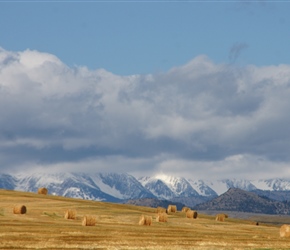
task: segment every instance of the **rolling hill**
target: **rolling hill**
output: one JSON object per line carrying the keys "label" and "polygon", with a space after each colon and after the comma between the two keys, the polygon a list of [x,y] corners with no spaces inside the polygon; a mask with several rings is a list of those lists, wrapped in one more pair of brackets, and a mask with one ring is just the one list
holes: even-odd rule
{"label": "rolling hill", "polygon": [[[35,193],[14,191],[0,190],[0,238],[0,249],[158,249],[238,249],[287,249],[290,243],[287,239],[279,237],[279,225],[263,224],[256,226],[253,221],[229,218],[224,222],[216,222],[213,216],[199,214],[197,219],[186,218],[184,213],[179,211],[168,215],[168,221],[161,223],[154,220],[157,214],[154,208],[78,199],[49,195],[39,195]],[[86,227],[81,225],[82,219],[86,215],[95,216],[97,222],[95,226]],[[153,222],[151,226],[138,226],[139,217],[143,214],[153,217]],[[27,214],[12,214],[13,207],[20,204],[27,206]],[[64,212],[68,209],[74,209],[77,214],[76,220],[68,220],[64,218]],[[284,223],[290,222],[288,217],[283,220]]]}

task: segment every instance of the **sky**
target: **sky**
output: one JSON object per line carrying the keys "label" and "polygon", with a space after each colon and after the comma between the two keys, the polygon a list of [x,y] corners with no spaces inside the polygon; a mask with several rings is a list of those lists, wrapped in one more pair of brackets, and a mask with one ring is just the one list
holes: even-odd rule
{"label": "sky", "polygon": [[223,179],[227,178],[248,179],[290,178],[290,55],[290,1],[85,1],[0,1],[0,172],[7,173],[30,172],[125,172],[137,176],[163,174],[201,179]]}

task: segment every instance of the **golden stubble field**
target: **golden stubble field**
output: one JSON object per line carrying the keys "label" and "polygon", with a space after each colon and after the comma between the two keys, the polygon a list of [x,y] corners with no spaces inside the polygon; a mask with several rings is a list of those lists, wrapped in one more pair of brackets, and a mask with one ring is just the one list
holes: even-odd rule
{"label": "golden stubble field", "polygon": [[[75,199],[49,195],[39,195],[34,193],[0,190],[0,249],[283,249],[290,249],[290,238],[279,238],[279,225],[265,224],[255,225],[254,221],[229,218],[224,222],[217,222],[213,216],[199,214],[197,219],[188,219],[182,211],[168,215],[168,222],[155,222],[156,209],[152,208]],[[84,215],[91,215],[96,216],[97,221],[95,226],[82,226],[82,219]],[[153,220],[152,226],[138,226],[139,219],[142,214],[152,216]],[[67,209],[75,209],[78,217],[74,220],[64,219],[64,214]],[[17,205],[25,205],[28,213],[21,215],[13,214],[13,208]]]}

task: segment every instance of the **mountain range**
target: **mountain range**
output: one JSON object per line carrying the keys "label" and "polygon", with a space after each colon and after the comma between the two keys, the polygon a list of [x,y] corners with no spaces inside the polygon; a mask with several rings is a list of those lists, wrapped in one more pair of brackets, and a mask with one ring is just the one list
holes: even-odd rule
{"label": "mountain range", "polygon": [[252,180],[233,179],[217,180],[196,180],[179,177],[161,175],[142,177],[137,178],[127,173],[53,173],[35,173],[33,174],[0,174],[0,188],[4,189],[21,191],[36,192],[39,187],[47,187],[49,194],[69,197],[103,201],[124,203],[129,200],[154,199],[170,201],[192,207],[212,200],[222,195],[232,188],[237,188],[245,191],[254,193],[260,197],[268,198],[278,201],[283,201],[290,200],[290,180],[282,179]]}

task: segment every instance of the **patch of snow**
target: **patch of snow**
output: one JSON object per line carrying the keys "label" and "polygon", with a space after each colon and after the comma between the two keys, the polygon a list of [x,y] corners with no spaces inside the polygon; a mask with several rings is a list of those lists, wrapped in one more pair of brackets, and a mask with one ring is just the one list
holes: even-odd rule
{"label": "patch of snow", "polygon": [[255,182],[255,186],[259,189],[264,190],[276,191],[280,191],[284,190],[285,191],[289,191],[290,189],[290,181],[285,179],[270,179],[266,180],[262,180],[252,181],[253,185]]}
{"label": "patch of snow", "polygon": [[102,178],[99,175],[95,174],[97,175],[92,175],[91,178],[94,182],[100,189],[103,192],[117,198],[122,199],[126,199],[130,197],[125,197],[120,191],[113,187],[113,188],[108,185],[107,186],[104,182],[103,184]]}
{"label": "patch of snow", "polygon": [[192,187],[199,195],[204,196],[215,195],[216,193],[213,189],[204,183],[204,181],[200,180],[195,180],[189,179],[187,180]]}
{"label": "patch of snow", "polygon": [[216,181],[210,180],[212,181],[205,180],[204,183],[212,189],[219,195],[220,195],[224,193],[229,190],[227,183],[225,181],[215,180]]}
{"label": "patch of snow", "polygon": [[251,181],[253,185],[255,185],[257,189],[264,190],[271,190],[271,191],[273,190],[271,186],[264,181],[266,180],[255,180]]}

